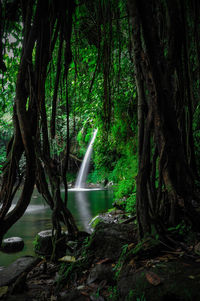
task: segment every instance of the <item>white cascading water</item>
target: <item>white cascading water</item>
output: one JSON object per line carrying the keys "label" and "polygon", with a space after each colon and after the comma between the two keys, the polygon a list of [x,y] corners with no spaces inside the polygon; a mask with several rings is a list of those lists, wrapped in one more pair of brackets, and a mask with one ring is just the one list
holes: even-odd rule
{"label": "white cascading water", "polygon": [[75,188],[77,189],[86,187],[85,186],[86,180],[89,168],[89,165],[91,157],[92,151],[92,147],[96,137],[98,129],[96,129],[93,134],[92,138],[89,144],[80,169],[75,183]]}

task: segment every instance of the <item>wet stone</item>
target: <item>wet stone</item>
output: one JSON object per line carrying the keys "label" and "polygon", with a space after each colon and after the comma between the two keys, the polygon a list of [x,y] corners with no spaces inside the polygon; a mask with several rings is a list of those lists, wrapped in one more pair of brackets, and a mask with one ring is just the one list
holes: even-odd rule
{"label": "wet stone", "polygon": [[25,256],[18,259],[13,263],[7,267],[0,271],[0,287],[3,286],[9,285],[14,282],[16,281],[16,280],[22,273],[30,271],[34,265],[35,266],[40,260],[40,259],[30,256]]}
{"label": "wet stone", "polygon": [[18,237],[13,237],[5,239],[4,239],[1,246],[1,251],[8,253],[12,253],[21,251],[22,250],[24,246],[24,242],[22,238]]}

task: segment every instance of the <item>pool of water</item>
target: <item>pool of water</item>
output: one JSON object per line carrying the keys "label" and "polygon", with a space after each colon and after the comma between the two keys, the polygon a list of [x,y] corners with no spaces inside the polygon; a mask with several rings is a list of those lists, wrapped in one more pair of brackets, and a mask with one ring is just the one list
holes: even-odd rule
{"label": "pool of water", "polygon": [[[33,244],[33,240],[37,233],[43,230],[51,229],[52,226],[51,221],[51,211],[37,191],[34,191],[31,202],[26,211],[24,215],[6,234],[4,238],[15,236],[23,237],[25,244],[24,249],[20,252],[16,253],[8,254],[0,252],[0,266],[6,266],[18,258],[25,255],[34,255]],[[80,230],[88,231],[89,229],[88,222],[95,216],[99,213],[107,211],[108,209],[112,207],[113,198],[113,194],[112,190],[87,189],[77,190],[68,190],[69,199],[68,202],[68,206],[73,215],[78,226]]]}

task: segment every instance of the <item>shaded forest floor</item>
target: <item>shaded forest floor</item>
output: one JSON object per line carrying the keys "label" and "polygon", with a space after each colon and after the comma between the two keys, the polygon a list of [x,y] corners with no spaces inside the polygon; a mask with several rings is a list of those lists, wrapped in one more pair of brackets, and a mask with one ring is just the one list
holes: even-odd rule
{"label": "shaded forest floor", "polygon": [[119,210],[104,216],[102,221],[95,227],[95,230],[91,236],[85,239],[81,238],[74,242],[73,247],[66,257],[61,260],[65,261],[52,263],[45,259],[41,259],[28,273],[23,273],[8,289],[7,295],[2,295],[2,300],[21,300],[40,300],[97,301],[116,300],[127,301],[132,300],[141,301],[180,300],[178,301],[200,300],[200,234],[189,231],[180,226],[178,229],[171,229],[167,238],[163,240],[157,237],[149,237],[138,244],[137,243],[136,227],[134,222],[134,218],[127,218],[125,214]]}

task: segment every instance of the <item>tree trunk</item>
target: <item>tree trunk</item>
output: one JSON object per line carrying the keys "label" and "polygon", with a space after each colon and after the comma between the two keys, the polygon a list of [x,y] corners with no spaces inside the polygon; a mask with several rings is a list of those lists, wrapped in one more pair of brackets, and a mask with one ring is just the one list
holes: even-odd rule
{"label": "tree trunk", "polygon": [[[175,105],[177,101],[176,97],[177,93],[174,83],[174,75],[176,67],[171,60],[169,64],[164,54],[164,49],[160,40],[155,19],[155,11],[156,5],[155,1],[135,0],[129,2],[129,8],[133,29],[132,36],[135,62],[135,71],[137,85],[138,94],[141,98],[141,73],[143,76],[143,84],[148,92],[142,94],[143,100],[139,99],[138,104],[139,122],[140,120],[139,129],[143,134],[143,140],[141,140],[142,134],[139,134],[139,167],[137,179],[137,211],[139,231],[140,237],[144,237],[145,233],[150,232],[150,225],[154,224],[158,229],[162,225],[161,220],[163,218],[161,212],[169,211],[165,218],[165,225],[174,225],[180,221],[180,210],[184,211],[184,214],[188,216],[193,224],[199,229],[200,227],[198,222],[190,217],[198,215],[192,206],[191,200],[196,197],[194,191],[194,178],[192,173],[187,155],[184,151],[186,142],[183,138],[182,132],[184,128],[179,128],[177,121],[177,117],[179,112]],[[156,166],[152,155],[151,155],[153,148],[157,150],[155,158],[159,158],[158,163],[159,187],[155,189],[155,177],[152,181],[152,173],[151,169]],[[145,104],[145,108],[147,111],[146,118],[141,118],[141,103]],[[177,39],[174,22],[172,26],[174,37]],[[164,205],[163,198],[167,195],[168,202]],[[141,29],[141,35],[137,34],[139,26]]]}
{"label": "tree trunk", "polygon": [[[7,155],[7,161],[4,170],[3,182],[0,194],[2,206],[0,210],[0,245],[3,236],[8,230],[24,213],[30,202],[35,183],[37,185],[39,192],[43,195],[53,212],[52,217],[53,229],[56,229],[56,241],[61,233],[61,221],[67,226],[69,232],[75,235],[78,230],[75,223],[72,215],[62,199],[60,189],[60,176],[57,162],[51,157],[50,140],[48,132],[48,128],[46,107],[45,86],[47,75],[47,69],[52,57],[57,38],[60,30],[60,48],[58,56],[57,76],[55,86],[53,105],[52,130],[53,138],[55,134],[56,102],[58,91],[63,46],[65,41],[67,52],[67,60],[71,63],[71,51],[70,44],[72,24],[72,16],[74,8],[74,1],[64,2],[60,0],[56,1],[50,1],[38,0],[35,4],[35,0],[24,1],[20,1],[23,22],[24,26],[23,35],[23,45],[16,87],[16,95],[14,111],[14,125],[15,129],[13,137],[9,144]],[[26,161],[26,167],[21,195],[14,209],[8,213],[12,203],[15,193],[21,182],[17,183],[17,173],[19,169],[20,160],[24,153]],[[51,191],[48,186],[47,179],[49,179]],[[69,117],[69,109],[67,112],[67,120]],[[19,179],[23,179],[23,174],[21,174]],[[67,146],[69,149],[69,140]]]}

